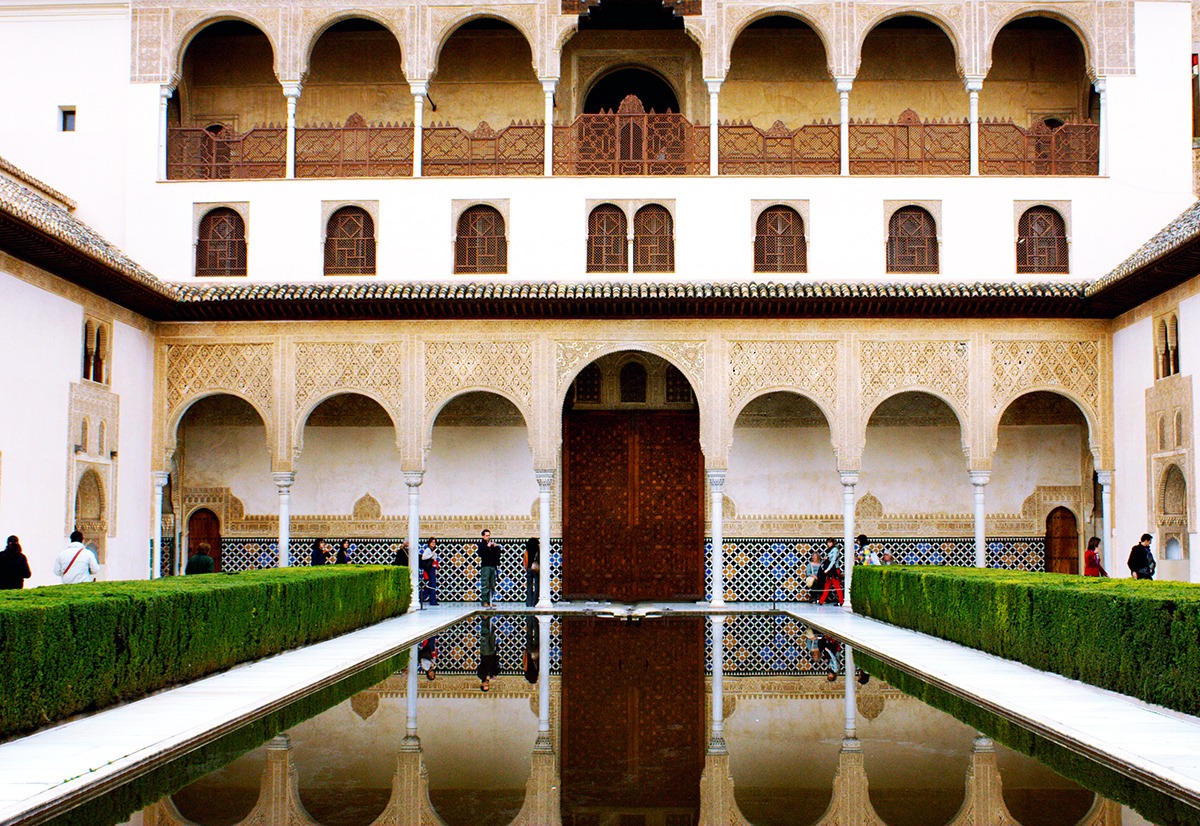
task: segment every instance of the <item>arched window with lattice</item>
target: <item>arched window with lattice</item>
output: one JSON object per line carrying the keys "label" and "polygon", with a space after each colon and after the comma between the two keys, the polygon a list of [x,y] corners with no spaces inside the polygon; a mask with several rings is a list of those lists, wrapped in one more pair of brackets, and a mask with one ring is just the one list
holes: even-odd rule
{"label": "arched window with lattice", "polygon": [[339,209],[331,216],[327,224],[325,246],[324,271],[326,275],[366,274],[371,275],[376,273],[376,243],[373,220],[366,210],[356,206],[348,206]]}
{"label": "arched window with lattice", "polygon": [[634,272],[673,272],[675,267],[674,256],[673,227],[670,212],[662,205],[652,204],[639,209],[634,218],[634,245],[635,249]]}
{"label": "arched window with lattice", "polygon": [[1156,356],[1155,373],[1157,380],[1178,374],[1180,370],[1180,362],[1178,324],[1178,317],[1173,311],[1156,319],[1154,326],[1154,340]]}
{"label": "arched window with lattice", "polygon": [[627,220],[624,211],[612,204],[603,204],[591,210],[588,222],[587,272],[628,272]]}
{"label": "arched window with lattice", "polygon": [[802,218],[795,209],[785,206],[773,206],[763,211],[757,219],[754,252],[754,272],[807,272],[806,245]]}
{"label": "arched window with lattice", "polygon": [[1016,247],[1017,273],[1068,273],[1068,249],[1065,222],[1057,211],[1049,207],[1037,206],[1026,210],[1021,216],[1018,223],[1018,237]]}
{"label": "arched window with lattice", "polygon": [[505,273],[507,269],[507,249],[504,219],[500,212],[491,206],[478,205],[466,209],[458,219],[457,229],[454,272],[459,273]]}
{"label": "arched window with lattice", "polygon": [[197,239],[196,256],[196,275],[201,277],[216,276],[245,276],[247,272],[247,249],[244,219],[234,210],[226,207],[220,207],[207,212],[200,222]]}
{"label": "arched window with lattice", "polygon": [[887,247],[887,271],[895,273],[937,273],[939,269],[936,225],[932,215],[926,210],[918,206],[907,206],[899,209],[890,217]]}

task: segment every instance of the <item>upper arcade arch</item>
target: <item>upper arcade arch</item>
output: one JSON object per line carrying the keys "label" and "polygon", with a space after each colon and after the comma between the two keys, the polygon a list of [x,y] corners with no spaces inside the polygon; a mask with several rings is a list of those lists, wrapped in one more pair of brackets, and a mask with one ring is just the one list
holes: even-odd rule
{"label": "upper arcade arch", "polygon": [[818,395],[794,386],[776,385],[756,388],[754,392],[737,401],[730,410],[728,433],[724,445],[726,453],[732,448],[734,437],[733,431],[742,420],[742,416],[752,405],[761,404],[770,396],[789,396],[801,400],[805,404],[811,404],[821,415],[830,433],[830,446],[836,456],[839,450],[840,441],[836,426],[838,418],[826,400],[821,399]]}
{"label": "upper arcade arch", "polygon": [[[835,58],[837,42],[830,26],[813,15],[806,14],[801,8],[778,5],[777,6],[759,7],[749,10],[746,17],[739,19],[726,31],[719,57],[720,76],[727,79],[732,65],[733,54],[738,42],[751,27],[775,17],[784,18],[800,23],[812,30],[819,40],[824,54],[826,68],[831,80],[837,73]],[[733,9],[726,13],[733,14]]]}
{"label": "upper arcade arch", "polygon": [[961,435],[962,451],[969,461],[973,458],[969,438],[970,430],[970,417],[957,401],[940,389],[926,385],[914,384],[894,388],[879,398],[868,408],[862,409],[860,431],[860,444],[865,445],[867,429],[878,413],[886,412],[888,404],[895,405],[904,401],[916,401],[922,396],[930,397],[943,405],[952,414]]}
{"label": "upper arcade arch", "polygon": [[408,34],[402,18],[390,16],[379,11],[358,7],[340,9],[326,18],[308,22],[299,34],[298,38],[303,48],[300,57],[298,77],[302,80],[306,79],[310,71],[314,52],[320,40],[336,26],[357,21],[364,21],[376,24],[391,34],[402,56],[406,53],[405,45]]}
{"label": "upper arcade arch", "polygon": [[980,74],[987,75],[992,68],[996,42],[1003,29],[1018,20],[1036,18],[1043,18],[1061,23],[1076,35],[1083,50],[1085,67],[1089,81],[1094,81],[1101,73],[1098,60],[1098,53],[1090,27],[1082,23],[1076,16],[1069,3],[1054,7],[1046,6],[1029,7],[1025,6],[1015,7],[1013,11],[992,21],[986,34],[986,39],[981,59]]}
{"label": "upper arcade arch", "polygon": [[184,30],[170,56],[169,85],[177,88],[183,78],[186,56],[196,39],[217,24],[234,22],[247,24],[265,37],[271,48],[272,69],[277,79],[282,78],[286,75],[286,70],[282,63],[280,41],[284,34],[267,20],[243,9],[236,11],[225,11],[215,14],[203,16]]}
{"label": "upper arcade arch", "polygon": [[854,65],[852,75],[857,77],[862,67],[865,43],[871,35],[879,30],[881,24],[901,18],[916,18],[933,24],[947,37],[953,50],[957,74],[961,76],[968,73],[968,57],[963,45],[967,40],[966,34],[958,23],[935,7],[920,7],[916,6],[902,7],[862,5],[856,7],[862,18],[859,22],[858,34],[853,44]]}
{"label": "upper arcade arch", "polygon": [[293,427],[292,452],[293,460],[298,459],[303,452],[305,431],[314,413],[323,406],[338,399],[347,399],[355,397],[371,404],[386,416],[394,430],[398,450],[403,450],[403,436],[400,428],[397,424],[400,420],[400,412],[389,408],[388,401],[379,394],[368,389],[351,387],[339,387],[314,398],[306,404],[304,408],[298,410]]}
{"label": "upper arcade arch", "polygon": [[536,77],[544,76],[544,72],[539,60],[540,51],[540,40],[535,32],[536,26],[535,21],[523,19],[522,7],[489,6],[486,10],[473,10],[444,21],[438,29],[434,37],[429,39],[425,56],[427,70],[423,76],[431,79],[436,77],[440,64],[445,56],[445,47],[452,37],[466,26],[477,21],[491,21],[505,24],[521,35],[530,52],[531,66]]}
{"label": "upper arcade arch", "polygon": [[995,453],[999,440],[999,430],[1006,414],[1019,400],[1037,393],[1045,393],[1065,399],[1076,408],[1086,424],[1086,433],[1088,449],[1097,468],[1106,467],[1102,453],[1098,418],[1094,409],[1074,391],[1068,388],[1046,385],[1036,385],[1021,388],[1001,401],[997,400],[995,419],[989,424],[989,445],[991,454]]}
{"label": "upper arcade arch", "polygon": [[234,390],[222,388],[209,388],[190,396],[178,403],[174,409],[168,413],[166,428],[167,439],[165,447],[168,460],[174,455],[178,442],[179,429],[186,415],[200,402],[207,399],[230,397],[246,404],[255,412],[266,431],[268,449],[274,446],[274,436],[273,419],[265,414],[258,401],[247,394]]}
{"label": "upper arcade arch", "polygon": [[474,394],[480,394],[497,397],[508,403],[520,416],[528,437],[529,447],[534,456],[538,456],[536,432],[533,424],[535,420],[529,407],[507,388],[482,385],[470,385],[454,389],[451,393],[439,397],[435,403],[427,409],[422,429],[422,443],[423,451],[427,456],[433,445],[433,431],[441,414],[452,404]]}

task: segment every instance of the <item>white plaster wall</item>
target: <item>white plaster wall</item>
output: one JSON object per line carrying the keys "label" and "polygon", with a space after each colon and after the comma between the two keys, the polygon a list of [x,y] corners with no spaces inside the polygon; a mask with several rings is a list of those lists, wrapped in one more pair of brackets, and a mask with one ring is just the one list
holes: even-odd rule
{"label": "white plaster wall", "polygon": [[[1130,547],[1137,542],[1141,534],[1151,529],[1152,514],[1147,512],[1147,476],[1145,390],[1153,384],[1155,356],[1151,319],[1147,318],[1115,332],[1113,336],[1114,404],[1113,422],[1115,467],[1113,488],[1114,536],[1110,542],[1111,566],[1107,568],[1113,576],[1129,576],[1126,561]],[[1155,548],[1156,559],[1160,555]]]}
{"label": "white plaster wall", "polygon": [[433,516],[491,515],[530,515],[539,495],[525,427],[434,426],[431,449],[426,461],[426,471],[420,491],[421,513]]}
{"label": "white plaster wall", "polygon": [[1025,499],[1032,494],[1037,486],[1077,486],[1091,482],[1082,478],[1082,429],[1077,425],[1001,427],[994,457],[992,474],[985,490],[988,513],[1020,513]]}
{"label": "white plaster wall", "polygon": [[726,480],[725,493],[734,503],[737,515],[820,514],[840,513],[842,492],[828,427],[740,427],[735,429]]}
{"label": "white plaster wall", "polygon": [[967,461],[962,448],[962,438],[958,427],[896,427],[874,426],[868,428],[857,492],[860,497],[869,493],[880,500],[884,514],[935,513],[964,513],[973,511],[973,489],[967,474]]}
{"label": "white plaster wall", "polygon": [[369,492],[379,502],[384,514],[398,515],[407,513],[407,489],[403,478],[395,431],[389,427],[306,427],[304,438],[304,450],[295,466],[296,482],[292,489],[291,507],[294,514],[332,514],[349,515],[358,499]]}
{"label": "white plaster wall", "polygon": [[[196,426],[186,428],[184,435],[183,485],[188,488],[211,486],[226,487],[242,501],[246,515],[278,514],[278,495],[271,476],[271,460],[264,426]],[[299,496],[303,487],[299,472],[292,496]]]}
{"label": "white plaster wall", "polygon": [[153,486],[151,480],[151,435],[153,431],[154,353],[154,334],[114,321],[111,368],[111,390],[120,396],[119,419],[120,448],[117,463],[117,535],[109,538],[106,548],[106,579],[137,579],[150,577],[150,546],[153,529]]}

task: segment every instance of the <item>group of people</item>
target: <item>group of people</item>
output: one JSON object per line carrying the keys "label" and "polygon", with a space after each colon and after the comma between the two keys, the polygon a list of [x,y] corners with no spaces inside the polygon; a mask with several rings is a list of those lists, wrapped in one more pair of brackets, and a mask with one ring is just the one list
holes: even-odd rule
{"label": "group of people", "polygon": [[329,564],[346,564],[351,562],[353,550],[350,540],[344,539],[336,544],[327,539],[315,539],[311,547],[310,565],[315,566]]}
{"label": "group of people", "polygon": [[[490,530],[484,529],[475,547],[479,565],[480,587],[480,605],[486,609],[493,609],[504,547],[492,540]],[[417,555],[418,571],[418,596],[420,605],[438,606],[438,569],[440,564],[436,537],[429,537]],[[523,566],[525,574],[525,605],[532,607],[537,603],[540,566],[540,540],[536,536],[526,541],[524,547]],[[400,556],[398,552],[397,565]]]}
{"label": "group of people", "polygon": [[[844,572],[842,566],[842,550],[836,539],[828,538],[824,550],[813,550],[809,561],[805,567],[801,601],[814,602],[823,605],[832,598],[837,605],[843,604],[844,596]],[[893,560],[890,552],[885,550],[882,556],[872,548],[868,536],[861,534],[855,538],[855,564],[878,565],[892,564]]]}
{"label": "group of people", "polygon": [[[1133,578],[1152,580],[1156,569],[1156,562],[1150,548],[1153,537],[1150,533],[1144,533],[1137,544],[1132,547],[1126,563]],[[1100,557],[1101,538],[1093,536],[1089,539],[1084,561],[1084,576],[1109,577],[1108,573],[1103,566]]]}

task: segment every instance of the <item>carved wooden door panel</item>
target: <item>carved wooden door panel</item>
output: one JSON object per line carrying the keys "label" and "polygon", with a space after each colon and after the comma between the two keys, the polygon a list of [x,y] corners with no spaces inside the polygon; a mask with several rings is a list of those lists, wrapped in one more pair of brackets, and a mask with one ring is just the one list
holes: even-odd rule
{"label": "carved wooden door panel", "polygon": [[220,523],[218,517],[210,510],[203,508],[192,513],[188,521],[188,558],[196,554],[203,543],[209,546],[209,555],[214,559],[214,571],[221,572],[221,538]]}
{"label": "carved wooden door panel", "polygon": [[1053,509],[1047,518],[1046,551],[1046,572],[1079,574],[1079,544],[1077,523],[1074,514],[1066,508],[1061,507]]}
{"label": "carved wooden door panel", "polygon": [[680,599],[695,600],[703,596],[703,513],[702,458],[699,447],[698,415],[693,412],[656,411],[634,412],[569,412],[564,419],[563,593],[568,598],[604,597],[624,601]]}

